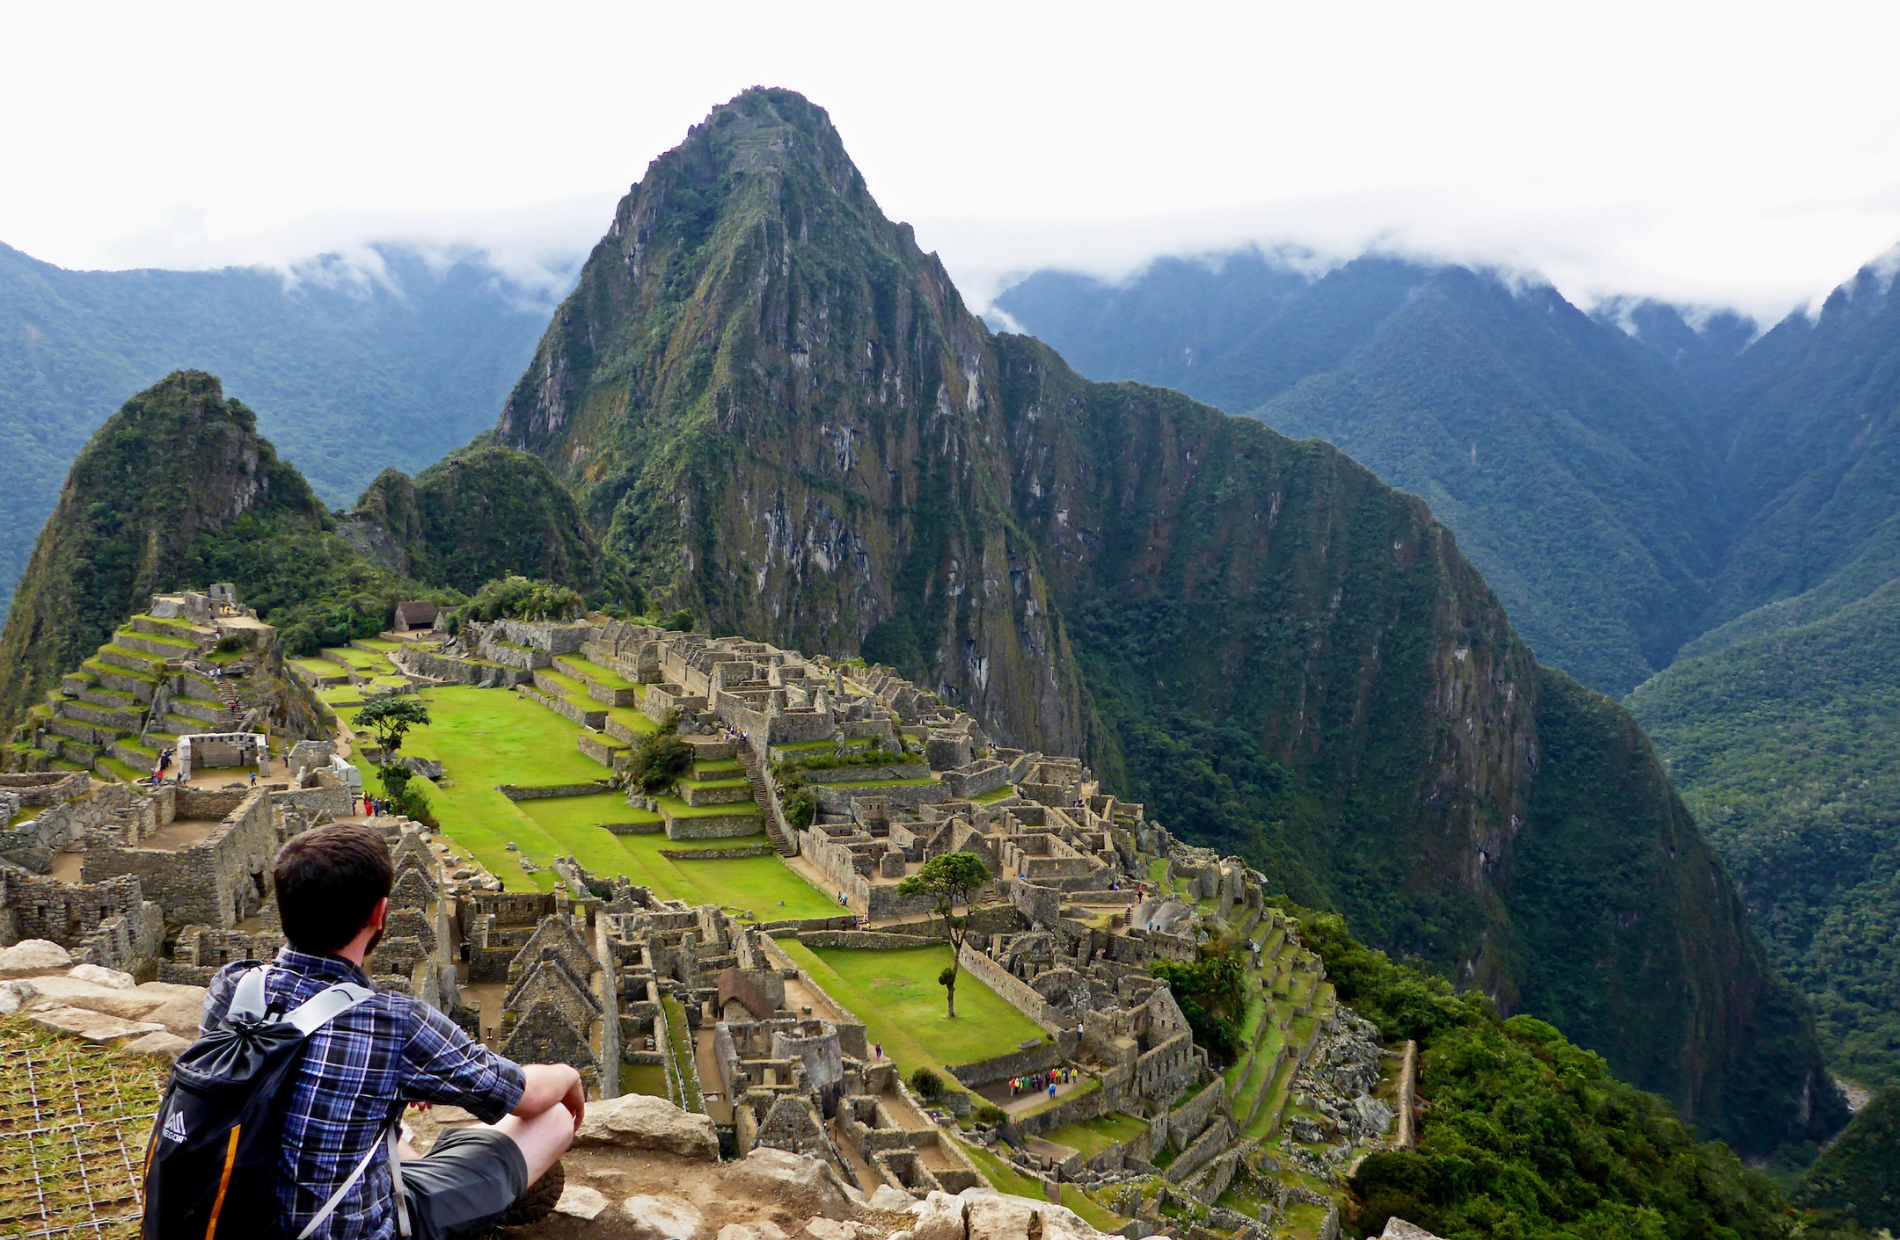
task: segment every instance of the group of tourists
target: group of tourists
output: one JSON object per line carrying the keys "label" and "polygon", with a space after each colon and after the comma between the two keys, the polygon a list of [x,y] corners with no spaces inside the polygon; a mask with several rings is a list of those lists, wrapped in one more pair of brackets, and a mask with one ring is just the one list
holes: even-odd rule
{"label": "group of tourists", "polygon": [[366,794],[356,798],[362,804],[362,815],[366,817],[373,817],[398,812],[396,803],[390,799],[373,797]]}
{"label": "group of tourists", "polygon": [[[163,783],[176,752],[174,748],[168,747],[161,750],[158,755],[150,782],[154,788]],[[183,784],[184,778],[182,770],[176,778],[176,782]]]}
{"label": "group of tourists", "polygon": [[1074,1083],[1077,1074],[1073,1068],[1061,1067],[1045,1072],[1035,1073],[1011,1078],[1008,1082],[1011,1096],[1046,1091],[1049,1098],[1056,1098],[1058,1086]]}

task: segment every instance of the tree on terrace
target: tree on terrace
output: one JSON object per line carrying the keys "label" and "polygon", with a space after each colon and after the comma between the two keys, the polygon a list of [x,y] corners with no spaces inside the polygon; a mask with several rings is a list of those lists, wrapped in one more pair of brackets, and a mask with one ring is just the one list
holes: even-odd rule
{"label": "tree on terrace", "polygon": [[948,1017],[955,1019],[954,996],[962,947],[968,936],[968,920],[954,916],[955,905],[962,904],[967,909],[990,876],[982,858],[967,852],[953,852],[930,859],[918,872],[903,879],[896,888],[900,896],[928,895],[934,899],[936,913],[944,919],[946,936],[953,948],[952,963],[942,971],[937,981],[946,988]]}
{"label": "tree on terrace", "polygon": [[406,794],[411,772],[399,762],[397,755],[408,732],[412,727],[427,726],[431,720],[426,706],[418,697],[392,695],[369,703],[353,717],[354,726],[372,729],[381,750],[379,769],[385,791],[408,811],[411,804]]}

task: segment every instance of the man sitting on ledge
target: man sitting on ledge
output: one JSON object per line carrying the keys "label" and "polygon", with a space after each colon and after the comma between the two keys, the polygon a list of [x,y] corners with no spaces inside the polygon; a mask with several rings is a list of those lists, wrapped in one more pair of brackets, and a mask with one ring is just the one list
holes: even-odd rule
{"label": "man sitting on ledge", "polygon": [[[485,1233],[534,1186],[533,1200],[547,1213],[560,1190],[558,1160],[570,1144],[585,1109],[581,1075],[571,1065],[518,1065],[476,1043],[439,1011],[405,995],[379,993],[314,1031],[280,1101],[283,1125],[276,1186],[286,1235],[297,1237],[367,1155],[372,1163],[313,1233],[310,1240],[384,1240],[398,1235],[397,1203],[387,1155],[370,1152],[408,1101],[461,1106],[484,1122],[479,1126],[445,1131],[425,1158],[404,1143],[400,1148],[402,1191],[412,1240]],[[288,1012],[337,981],[370,987],[362,961],[381,939],[394,872],[389,848],[374,827],[337,823],[303,833],[282,847],[272,875],[287,944],[268,968],[266,1001]],[[212,981],[205,997],[204,1027],[214,1028],[228,1011],[238,977],[255,963],[228,964]]]}

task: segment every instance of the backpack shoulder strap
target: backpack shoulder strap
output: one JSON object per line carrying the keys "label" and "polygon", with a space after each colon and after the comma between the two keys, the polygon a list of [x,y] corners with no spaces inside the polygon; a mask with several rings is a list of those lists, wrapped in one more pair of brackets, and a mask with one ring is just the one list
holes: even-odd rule
{"label": "backpack shoulder strap", "polygon": [[266,989],[265,985],[268,966],[260,964],[244,972],[239,978],[226,1012],[225,1018],[228,1023],[255,1023],[262,1020],[266,1006]]}
{"label": "backpack shoulder strap", "polygon": [[371,998],[376,992],[368,988],[350,983],[335,983],[320,992],[284,1017],[285,1021],[295,1026],[305,1038],[333,1018]]}

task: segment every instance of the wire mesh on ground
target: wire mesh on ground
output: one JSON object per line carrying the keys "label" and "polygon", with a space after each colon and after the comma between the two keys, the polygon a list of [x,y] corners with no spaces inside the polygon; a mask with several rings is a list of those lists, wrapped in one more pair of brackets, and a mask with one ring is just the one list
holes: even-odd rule
{"label": "wire mesh on ground", "polygon": [[0,1236],[31,1240],[111,1240],[138,1235],[144,1155],[163,1080],[163,1068],[147,1060],[102,1050],[11,1021],[0,1022]]}

